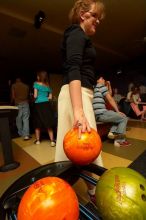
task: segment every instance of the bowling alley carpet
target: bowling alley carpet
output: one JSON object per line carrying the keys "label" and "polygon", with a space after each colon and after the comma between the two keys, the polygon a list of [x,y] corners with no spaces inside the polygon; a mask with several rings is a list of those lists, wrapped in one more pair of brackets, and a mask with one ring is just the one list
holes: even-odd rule
{"label": "bowling alley carpet", "polygon": [[126,135],[128,140],[131,144],[131,146],[127,147],[120,148],[116,147],[113,146],[113,141],[109,140],[106,140],[103,145],[103,151],[108,153],[119,157],[125,159],[129,159],[127,160],[133,161],[142,153],[146,150],[146,122],[136,121],[137,120],[132,120],[128,123]]}
{"label": "bowling alley carpet", "polygon": [[[40,145],[35,145],[34,142],[35,139],[33,134],[32,137],[29,141],[25,141],[20,138],[13,138],[12,142],[14,158],[15,160],[20,162],[20,166],[16,169],[11,171],[5,172],[0,172],[0,197],[6,189],[17,179],[25,173],[41,165],[53,162],[55,153],[55,147],[51,147],[49,141],[46,139],[42,141]],[[120,148],[114,147],[113,142],[107,139],[103,142],[103,146],[102,155],[105,168],[109,169],[112,167],[119,166],[126,167],[130,165],[132,161],[133,161],[141,154],[146,150],[146,122],[143,122],[135,120],[130,120],[128,124],[126,133],[127,139],[131,142],[131,146],[127,147]],[[85,183],[81,180],[79,180],[74,187],[77,192],[82,199],[87,198],[85,195],[86,189]],[[0,145],[0,166],[4,165],[3,164],[3,160],[2,151]]]}

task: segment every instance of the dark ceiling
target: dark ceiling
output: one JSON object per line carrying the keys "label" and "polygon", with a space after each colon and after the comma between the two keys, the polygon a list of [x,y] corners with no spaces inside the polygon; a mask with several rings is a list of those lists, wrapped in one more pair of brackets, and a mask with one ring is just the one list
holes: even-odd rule
{"label": "dark ceiling", "polygon": [[[47,68],[51,73],[59,72],[61,67],[60,54],[60,45],[63,32],[68,24],[68,13],[73,4],[73,0],[20,0],[22,1],[14,0],[0,0],[0,25],[1,29],[0,40],[0,67],[3,72],[12,72],[23,70],[32,70],[41,66]],[[113,68],[120,68],[127,65],[133,65],[137,62],[141,62],[141,60],[145,60],[146,50],[146,0],[105,0],[106,12],[106,18],[98,28],[97,34],[94,36],[93,40],[98,52],[97,63],[97,69],[107,71]],[[40,10],[44,12],[47,17],[39,30],[34,27],[34,17]],[[141,65],[145,65],[143,61]]]}

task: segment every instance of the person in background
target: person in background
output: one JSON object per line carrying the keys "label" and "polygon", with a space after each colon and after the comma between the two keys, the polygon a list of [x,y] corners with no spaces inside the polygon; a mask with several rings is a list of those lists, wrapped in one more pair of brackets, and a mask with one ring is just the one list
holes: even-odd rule
{"label": "person in background", "polygon": [[55,145],[54,136],[53,132],[53,128],[55,123],[54,113],[52,110],[51,106],[50,101],[52,98],[52,91],[49,85],[49,80],[48,75],[46,71],[38,71],[37,74],[37,80],[34,84],[33,86],[34,90],[34,97],[35,101],[34,108],[34,121],[35,133],[36,139],[35,144],[40,144],[40,132],[41,128],[46,128],[48,132],[49,138],[50,136],[51,146],[54,147]]}
{"label": "person in background", "polygon": [[118,88],[114,88],[113,91],[113,97],[116,103],[118,104],[123,97],[120,93],[119,94]]}
{"label": "person in background", "polygon": [[22,81],[20,77],[18,77],[17,79],[16,77],[16,81],[13,85],[12,83],[11,94],[12,98],[11,102],[14,102],[15,104],[18,108],[18,115],[16,118],[16,125],[18,130],[18,134],[22,137],[25,139],[23,140],[29,140],[30,138],[29,118],[30,116],[29,99],[29,86],[27,85],[23,82]]}
{"label": "person in background", "polygon": [[139,86],[141,96],[142,94],[146,94],[146,86],[144,82],[141,82],[141,83]]}
{"label": "person in background", "polygon": [[137,118],[141,118],[142,120],[145,119],[146,110],[146,106],[145,106],[142,104],[141,103],[140,91],[139,87],[134,87],[134,88],[131,94],[130,100],[130,104],[132,109],[135,114],[136,119]]}
{"label": "person in background", "polygon": [[[110,94],[106,85],[106,83],[105,79],[101,76],[99,76],[97,80],[97,83],[95,87],[94,88],[93,107],[95,115],[96,121],[105,122],[110,122],[114,124],[112,125],[109,133],[108,134],[108,138],[110,139],[114,139],[114,146],[117,147],[126,147],[132,145],[125,139],[126,129],[128,119],[124,113],[120,112],[116,103],[112,96]],[[113,108],[113,110],[109,110],[107,109],[105,103],[106,105],[105,100],[107,100]]]}
{"label": "person in background", "polygon": [[[64,75],[62,88],[61,89],[58,100],[58,122],[57,139],[56,146],[55,161],[61,161],[68,160],[64,152],[63,147],[63,140],[65,135],[70,129],[74,127],[78,127],[79,133],[79,139],[82,132],[88,131],[89,132],[91,131],[91,127],[97,130],[95,118],[92,105],[93,91],[93,86],[95,83],[95,71],[94,66],[96,59],[96,51],[91,41],[90,36],[94,35],[97,27],[100,23],[104,16],[104,6],[101,1],[91,0],[77,0],[72,8],[69,17],[72,24],[65,30],[63,40],[62,46],[63,68]],[[95,202],[95,187],[88,184],[88,193],[92,201]],[[102,158],[101,153],[94,163],[103,166]]]}
{"label": "person in background", "polygon": [[130,92],[135,85],[135,83],[134,82],[130,82],[128,85],[128,92]]}
{"label": "person in background", "polygon": [[135,88],[135,86],[132,86],[130,90],[128,92],[126,97],[126,101],[130,103],[131,101],[132,103],[132,97],[131,99],[132,95],[132,94]]}
{"label": "person in background", "polygon": [[141,82],[140,87],[139,85],[140,93],[140,94],[142,102],[146,102],[146,82]]}

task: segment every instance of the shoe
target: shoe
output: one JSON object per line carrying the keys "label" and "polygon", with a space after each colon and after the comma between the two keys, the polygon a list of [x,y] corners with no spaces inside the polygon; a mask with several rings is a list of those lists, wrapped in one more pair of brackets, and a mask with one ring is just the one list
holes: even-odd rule
{"label": "shoe", "polygon": [[35,143],[33,144],[39,145],[41,143],[39,142],[41,141],[37,140],[33,142]]}
{"label": "shoe", "polygon": [[55,147],[56,146],[56,142],[55,141],[51,141],[50,145],[52,146],[50,147]]}
{"label": "shoe", "polygon": [[124,139],[125,138],[125,134],[119,134],[111,132],[108,133],[108,138],[113,140],[114,139],[118,138],[119,139]]}
{"label": "shoe", "polygon": [[117,147],[127,147],[131,145],[131,143],[125,140],[126,141],[116,141],[115,139],[114,144],[114,146]]}
{"label": "shoe", "polygon": [[115,139],[117,135],[112,132],[109,132],[108,134],[108,138],[113,140],[114,139]]}
{"label": "shoe", "polygon": [[88,195],[90,202],[96,206],[96,199],[95,195],[96,194],[92,195],[88,192]]}
{"label": "shoe", "polygon": [[29,136],[25,136],[24,139],[24,141],[26,141],[30,139],[30,137]]}

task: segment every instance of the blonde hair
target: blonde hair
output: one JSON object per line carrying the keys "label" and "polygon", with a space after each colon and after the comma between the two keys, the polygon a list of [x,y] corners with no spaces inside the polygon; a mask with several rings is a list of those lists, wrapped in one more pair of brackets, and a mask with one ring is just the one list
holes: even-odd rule
{"label": "blonde hair", "polygon": [[76,0],[74,5],[71,10],[69,14],[69,20],[70,20],[72,24],[78,24],[80,21],[80,13],[81,11],[88,12],[90,10],[91,6],[91,4],[95,3],[97,5],[97,9],[99,12],[99,18],[100,20],[104,18],[105,15],[104,10],[104,6],[103,2],[99,0],[100,1],[96,0]]}

